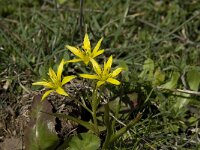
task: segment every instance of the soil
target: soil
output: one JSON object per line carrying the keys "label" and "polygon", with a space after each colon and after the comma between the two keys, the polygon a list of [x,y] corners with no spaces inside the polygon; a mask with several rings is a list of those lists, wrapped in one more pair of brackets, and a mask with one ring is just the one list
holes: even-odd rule
{"label": "soil", "polygon": [[[4,92],[0,94],[2,101],[1,100],[2,105],[0,105],[0,150],[21,150],[25,149],[24,138],[24,133],[30,121],[31,106],[33,102],[35,97],[39,95],[40,95],[41,98],[43,92],[45,91],[32,92],[27,94],[23,94],[23,96],[18,98],[10,96],[8,96],[6,91],[4,91]],[[65,114],[73,114],[73,116],[81,117],[80,116],[80,112],[81,110],[79,106],[73,101],[66,97],[61,96],[54,93],[53,94],[49,96],[46,100],[50,102],[53,108],[53,112]],[[78,128],[78,125],[72,121],[56,118],[54,128],[60,138],[64,139],[69,137],[70,135],[75,134]],[[76,90],[80,92],[83,88],[78,84],[74,83],[76,84],[72,84],[73,86],[76,85]],[[68,93],[79,95],[73,91],[69,91],[70,87],[65,87],[68,88]],[[11,99],[14,98],[16,99]]]}

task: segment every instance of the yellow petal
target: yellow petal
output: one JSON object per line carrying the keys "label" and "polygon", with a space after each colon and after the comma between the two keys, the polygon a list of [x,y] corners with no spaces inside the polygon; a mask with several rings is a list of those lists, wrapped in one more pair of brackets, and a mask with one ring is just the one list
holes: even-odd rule
{"label": "yellow petal", "polygon": [[106,81],[112,84],[119,85],[121,83],[119,81],[113,78],[108,78]]}
{"label": "yellow petal", "polygon": [[42,97],[42,100],[44,100],[50,93],[54,91],[55,90],[50,90],[46,91]]}
{"label": "yellow petal", "polygon": [[62,60],[59,66],[58,65],[57,76],[58,80],[61,81],[61,78],[63,70],[64,63],[64,59],[62,59]]}
{"label": "yellow petal", "polygon": [[99,75],[101,74],[101,69],[99,65],[94,59],[90,59],[91,62],[93,66],[95,72]]}
{"label": "yellow petal", "polygon": [[108,60],[104,65],[103,75],[107,75],[109,73],[112,63],[112,55],[111,55]]}
{"label": "yellow petal", "polygon": [[80,50],[74,47],[68,45],[64,46],[68,49],[75,55],[82,59],[84,55],[83,54]]}
{"label": "yellow petal", "polygon": [[53,69],[51,68],[49,68],[49,75],[51,79],[53,82],[54,83],[55,83],[59,80],[57,80],[57,76]]}
{"label": "yellow petal", "polygon": [[86,32],[84,39],[83,45],[83,49],[90,52],[91,50],[90,41],[87,33]]}
{"label": "yellow petal", "polygon": [[112,73],[112,77],[116,77],[123,69],[124,68],[119,68],[115,69]]}
{"label": "yellow petal", "polygon": [[79,62],[83,60],[81,59],[74,59],[70,60],[65,62],[66,63]]}
{"label": "yellow petal", "polygon": [[80,74],[79,76],[83,78],[92,79],[98,79],[98,76],[96,75],[84,74]]}
{"label": "yellow petal", "polygon": [[101,38],[96,45],[92,53],[94,54],[97,53],[97,52],[99,49],[101,45],[101,43],[103,39],[104,38]]}
{"label": "yellow petal", "polygon": [[64,77],[62,81],[62,85],[63,85],[75,78],[77,77],[73,75],[72,76],[68,76]]}
{"label": "yellow petal", "polygon": [[60,87],[59,86],[56,90],[57,93],[61,95],[68,96],[68,95],[63,88]]}
{"label": "yellow petal", "polygon": [[104,81],[98,81],[97,83],[97,87],[99,87],[106,82]]}
{"label": "yellow petal", "polygon": [[104,51],[105,50],[100,50],[95,53],[93,53],[92,58],[94,58],[103,53]]}
{"label": "yellow petal", "polygon": [[40,81],[42,82],[35,82],[31,84],[34,85],[40,85],[44,86],[48,88],[53,88],[54,87],[52,83],[50,82]]}

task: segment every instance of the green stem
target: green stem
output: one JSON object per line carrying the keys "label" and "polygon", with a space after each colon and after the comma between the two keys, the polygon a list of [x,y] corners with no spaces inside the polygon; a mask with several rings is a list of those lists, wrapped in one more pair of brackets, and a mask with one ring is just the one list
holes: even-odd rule
{"label": "green stem", "polygon": [[113,131],[112,133],[112,127],[110,123],[109,115],[110,109],[108,104],[107,102],[104,106],[105,110],[104,115],[104,121],[107,129],[107,133],[106,138],[103,144],[102,150],[108,149],[107,148],[109,144],[110,140],[110,139],[112,135]]}
{"label": "green stem", "polygon": [[99,133],[98,124],[96,115],[98,104],[99,104],[97,96],[97,88],[96,86],[92,94],[92,99],[91,103],[92,109],[92,115],[95,128],[96,134],[99,135]]}

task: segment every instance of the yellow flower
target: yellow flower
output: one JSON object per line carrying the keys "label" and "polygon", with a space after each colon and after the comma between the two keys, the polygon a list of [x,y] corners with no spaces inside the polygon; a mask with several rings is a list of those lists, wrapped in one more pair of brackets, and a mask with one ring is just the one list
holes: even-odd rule
{"label": "yellow flower", "polygon": [[78,58],[73,59],[66,62],[67,63],[74,62],[78,62],[83,61],[87,66],[90,61],[90,59],[92,59],[103,53],[104,51],[103,49],[99,50],[99,49],[101,45],[101,41],[102,43],[103,38],[100,39],[93,50],[92,52],[90,42],[88,35],[89,34],[85,34],[85,35],[82,48],[84,49],[82,50],[81,50],[78,48],[67,45],[65,47],[70,50],[73,54],[77,56]]}
{"label": "yellow flower", "polygon": [[111,55],[106,63],[104,63],[104,67],[101,69],[98,63],[93,59],[91,59],[91,61],[93,65],[94,70],[96,74],[95,75],[85,74],[80,74],[81,77],[91,79],[96,79],[98,80],[97,84],[97,88],[98,87],[107,82],[111,83],[112,84],[118,85],[121,83],[118,80],[114,79],[123,69],[124,68],[119,68],[115,69],[111,74],[110,71],[112,63],[112,57]]}
{"label": "yellow flower", "polygon": [[42,99],[43,100],[52,92],[54,91],[58,93],[59,94],[63,95],[68,96],[68,95],[62,87],[65,84],[71,80],[75,78],[75,76],[71,75],[73,76],[67,76],[62,79],[64,80],[60,80],[63,78],[61,78],[63,70],[64,62],[64,60],[62,60],[58,67],[57,74],[56,74],[52,68],[49,68],[49,72],[48,74],[51,80],[52,81],[46,81],[46,80],[38,82],[33,83],[32,85],[42,85],[47,88],[50,88],[51,90],[46,91],[43,96]]}

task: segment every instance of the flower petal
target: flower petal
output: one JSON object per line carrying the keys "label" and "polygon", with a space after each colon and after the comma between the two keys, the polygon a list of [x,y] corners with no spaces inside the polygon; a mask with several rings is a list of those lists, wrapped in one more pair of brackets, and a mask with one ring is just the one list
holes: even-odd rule
{"label": "flower petal", "polygon": [[121,83],[119,81],[113,78],[108,78],[106,81],[112,84],[119,85]]}
{"label": "flower petal", "polygon": [[68,95],[63,88],[60,87],[59,86],[56,90],[57,93],[61,95],[68,96]]}
{"label": "flower petal", "polygon": [[90,79],[98,79],[98,76],[96,75],[84,74],[79,74],[80,77]]}
{"label": "flower petal", "polygon": [[105,75],[109,74],[110,69],[112,64],[112,55],[111,55],[106,63],[104,64],[103,75]]}
{"label": "flower petal", "polygon": [[42,100],[44,100],[50,93],[54,91],[55,90],[50,90],[46,91],[42,97]]}
{"label": "flower petal", "polygon": [[62,81],[62,85],[63,85],[75,78],[77,77],[73,75],[72,76],[68,76],[64,77]]}
{"label": "flower petal", "polygon": [[92,58],[94,58],[103,53],[104,51],[105,50],[100,50],[95,53],[93,53]]}
{"label": "flower petal", "polygon": [[92,54],[93,52],[93,54],[97,53],[97,52],[99,49],[101,45],[101,43],[103,39],[102,37],[98,42],[93,50]]}
{"label": "flower petal", "polygon": [[101,74],[101,69],[99,65],[94,59],[90,59],[91,62],[93,66],[95,72],[99,75]]}
{"label": "flower petal", "polygon": [[68,49],[75,55],[82,59],[84,56],[82,52],[77,48],[67,45],[65,47]]}
{"label": "flower petal", "polygon": [[83,46],[82,46],[85,51],[91,52],[91,50],[90,41],[87,33],[86,32],[84,39]]}
{"label": "flower petal", "polygon": [[53,83],[57,83],[58,79],[57,80],[57,75],[56,74],[52,68],[49,68],[49,76],[51,79]]}
{"label": "flower petal", "polygon": [[31,84],[34,85],[40,85],[44,86],[48,88],[53,88],[55,86],[50,82],[40,81],[42,82],[35,82]]}
{"label": "flower petal", "polygon": [[106,82],[104,81],[98,81],[97,83],[97,87],[99,87]]}
{"label": "flower petal", "polygon": [[82,59],[74,59],[70,60],[65,62],[65,63],[78,62],[82,61]]}
{"label": "flower petal", "polygon": [[112,74],[112,77],[116,77],[123,69],[124,68],[119,68],[115,69],[111,74]]}
{"label": "flower petal", "polygon": [[58,65],[57,76],[58,80],[61,81],[61,78],[63,70],[64,63],[64,59],[62,59],[62,60],[59,66]]}

